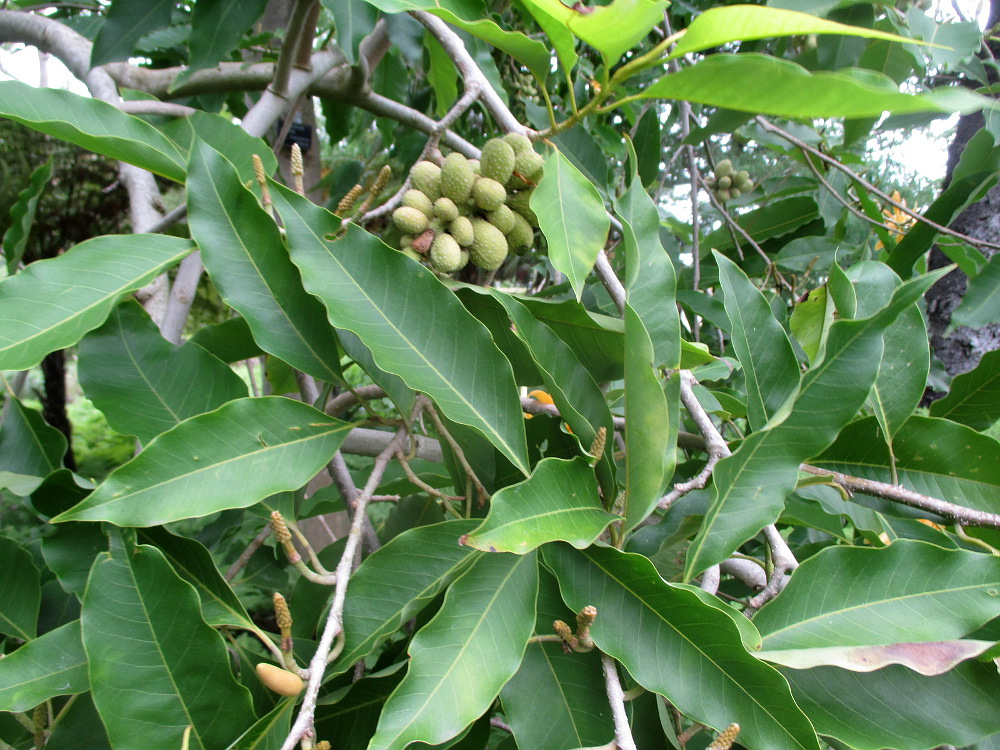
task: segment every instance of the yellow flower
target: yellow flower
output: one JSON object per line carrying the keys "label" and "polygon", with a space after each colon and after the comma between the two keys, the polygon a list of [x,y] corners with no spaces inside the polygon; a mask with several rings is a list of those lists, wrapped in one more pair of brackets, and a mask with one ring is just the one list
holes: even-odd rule
{"label": "yellow flower", "polygon": [[[554,405],[554,402],[550,394],[543,390],[537,389],[529,392],[528,395],[537,401],[549,405]],[[530,420],[535,415],[525,412],[523,412],[525,418]],[[572,435],[572,431],[567,424],[566,427],[567,431]]]}
{"label": "yellow flower", "polygon": [[[915,218],[906,213],[896,206],[892,206],[888,209],[883,210],[883,215],[891,236],[895,242],[899,242],[905,235],[915,222]],[[897,190],[892,195],[893,200],[905,207],[908,205]],[[880,239],[875,246],[876,251],[885,248],[883,243]]]}

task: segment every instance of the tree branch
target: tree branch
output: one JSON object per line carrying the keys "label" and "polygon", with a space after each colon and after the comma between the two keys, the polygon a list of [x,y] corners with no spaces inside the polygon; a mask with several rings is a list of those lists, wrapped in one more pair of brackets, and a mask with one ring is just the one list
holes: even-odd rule
{"label": "tree branch", "polygon": [[637,750],[635,742],[631,732],[624,703],[624,692],[618,674],[615,660],[603,652],[601,658],[605,681],[606,690],[612,711],[615,729],[616,745],[619,750]]}

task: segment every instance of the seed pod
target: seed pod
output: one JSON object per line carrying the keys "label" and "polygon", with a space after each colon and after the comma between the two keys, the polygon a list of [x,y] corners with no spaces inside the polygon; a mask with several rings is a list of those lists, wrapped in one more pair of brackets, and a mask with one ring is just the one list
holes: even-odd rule
{"label": "seed pod", "polygon": [[464,155],[457,152],[449,154],[441,168],[441,194],[453,200],[456,204],[460,204],[469,198],[476,176],[472,167]]}
{"label": "seed pod", "polygon": [[735,174],[733,178],[736,183],[744,182],[749,181],[750,178],[748,170],[741,170]]}
{"label": "seed pod", "polygon": [[510,251],[515,252],[519,252],[525,249],[530,248],[534,240],[534,231],[525,218],[515,212],[513,214],[515,223],[513,228],[506,236]]}
{"label": "seed pod", "polygon": [[741,190],[735,187],[729,189],[731,198],[735,199],[740,197],[742,194]]}
{"label": "seed pod", "polygon": [[509,180],[514,169],[515,161],[515,152],[511,145],[499,138],[487,141],[482,150],[480,162],[482,176],[495,180],[502,185]]}
{"label": "seed pod", "polygon": [[736,182],[736,187],[743,193],[747,193],[751,192],[754,188],[754,183],[750,179],[740,182]]}
{"label": "seed pod", "polygon": [[461,247],[451,234],[443,233],[436,236],[431,248],[429,255],[431,263],[434,269],[443,273],[450,273],[457,270],[461,267]]}
{"label": "seed pod", "polygon": [[501,205],[496,209],[488,213],[486,217],[488,221],[498,228],[505,236],[515,228],[515,212],[506,205]]}
{"label": "seed pod", "polygon": [[719,201],[723,203],[727,201],[731,198],[731,192],[727,189],[721,189],[716,191],[716,196]]}
{"label": "seed pod", "polygon": [[529,189],[515,192],[509,193],[506,202],[507,205],[526,219],[531,226],[538,226],[537,217],[529,204],[530,198],[533,191]]}
{"label": "seed pod", "polygon": [[429,218],[433,217],[434,213],[434,205],[426,193],[416,189],[409,189],[404,194],[401,203],[402,206],[415,208],[419,210]]}
{"label": "seed pod", "polygon": [[472,220],[474,235],[474,241],[470,248],[470,257],[473,263],[485,270],[495,270],[501,265],[508,255],[508,242],[502,233],[488,221],[481,219]]}
{"label": "seed pod", "polygon": [[259,662],[256,666],[256,672],[260,682],[277,694],[290,697],[298,695],[304,688],[303,680],[298,675],[273,665]]}
{"label": "seed pod", "polygon": [[518,154],[515,161],[514,171],[525,180],[531,183],[536,182],[541,176],[544,164],[544,158],[540,155],[533,151],[529,150]]}
{"label": "seed pod", "polygon": [[731,160],[725,159],[719,162],[718,162],[715,168],[715,173],[718,178],[720,178],[731,175],[734,172]]}
{"label": "seed pod", "polygon": [[508,133],[503,136],[502,140],[508,143],[516,154],[532,150],[532,145],[530,140],[525,135],[518,133]]}
{"label": "seed pod", "polygon": [[441,196],[440,183],[441,168],[432,162],[426,160],[418,162],[411,168],[410,175],[410,182],[413,187],[425,193],[432,201]]}
{"label": "seed pod", "polygon": [[468,162],[471,167],[472,167],[473,171],[477,176],[481,176],[481,161],[478,159],[469,159]]}
{"label": "seed pod", "polygon": [[393,223],[403,232],[408,234],[417,235],[424,231],[428,225],[428,216],[417,208],[402,206],[394,211],[392,215]]}
{"label": "seed pod", "polygon": [[458,216],[453,220],[449,226],[449,232],[462,247],[467,247],[473,244],[474,238],[474,232],[471,220],[465,216]]}
{"label": "seed pod", "polygon": [[718,189],[729,189],[732,185],[732,180],[730,176],[726,176],[718,179]]}
{"label": "seed pod", "polygon": [[459,214],[459,210],[455,203],[450,198],[442,197],[433,202],[433,211],[435,216],[443,222],[449,222],[455,219]]}
{"label": "seed pod", "polygon": [[493,211],[503,205],[507,195],[506,191],[501,183],[497,181],[486,177],[477,178],[472,188],[472,196],[475,203],[479,208],[485,211]]}

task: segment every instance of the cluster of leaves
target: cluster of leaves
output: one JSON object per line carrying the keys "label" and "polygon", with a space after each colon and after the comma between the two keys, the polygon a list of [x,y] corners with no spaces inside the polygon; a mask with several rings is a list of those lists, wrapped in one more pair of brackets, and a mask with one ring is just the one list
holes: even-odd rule
{"label": "cluster of leaves", "polygon": [[[1000,417],[994,352],[925,414],[916,413],[932,366],[919,300],[941,273],[920,273],[937,230],[919,223],[897,242],[885,226],[862,232],[844,202],[882,223],[876,198],[780,133],[848,163],[886,109],[907,123],[990,104],[965,88],[903,95],[896,84],[933,66],[987,80],[971,24],[935,24],[922,12],[854,2],[831,19],[751,5],[671,13],[683,36],[656,35],[666,3],[620,1],[584,11],[550,0],[524,0],[524,17],[486,16],[469,2],[330,2],[331,31],[349,64],[382,12],[398,47],[386,59],[429,58],[427,111],[440,116],[455,102],[455,62],[432,36],[418,37],[403,10],[426,10],[471,35],[466,47],[499,92],[512,59],[546,103],[521,102],[532,125],[547,131],[544,170],[531,200],[552,266],[567,278],[536,296],[443,280],[357,223],[345,221],[273,179],[254,180],[253,155],[273,175],[278,165],[269,145],[207,110],[183,118],[133,117],[102,101],[0,82],[0,115],[186,186],[188,233],[95,236],[53,259],[26,264],[0,284],[0,371],[26,370],[57,349],[78,346],[80,386],[116,431],[137,437],[144,450],[95,485],[62,466],[66,439],[9,392],[0,426],[0,487],[38,519],[40,537],[0,537],[1,740],[14,747],[280,748],[299,705],[263,689],[253,665],[288,645],[299,668],[314,659],[330,606],[344,628],[315,704],[314,736],[337,747],[400,750],[413,743],[470,750],[570,750],[632,739],[637,747],[704,747],[711,732],[738,722],[746,748],[993,748],[1000,740],[996,646],[1000,638],[1000,531],[1000,444],[983,432]],[[305,491],[359,427],[323,411],[333,390],[351,391],[343,370],[356,363],[396,408],[390,423],[421,435],[387,472],[381,460],[357,462],[355,485],[397,502],[375,527],[378,543],[347,580],[345,601],[284,563],[272,542],[223,576],[273,512],[301,521],[340,507],[331,493]],[[118,0],[94,20],[94,63],[125,58],[193,7],[181,87],[196,70],[236,57],[264,3],[147,4]],[[704,146],[709,156],[751,140],[773,163],[792,157],[809,171],[764,173],[708,233],[663,213],[656,200],[667,146]],[[131,294],[197,251],[232,320],[204,326],[184,344],[169,344]],[[927,216],[943,226],[997,180],[1000,132],[990,116]],[[973,279],[959,321],[997,317],[996,263],[962,240],[945,249]],[[254,397],[230,365],[255,357],[321,385],[315,404],[277,395]],[[939,505],[936,513],[876,497],[844,496],[842,474],[946,501],[984,520],[985,529],[967,529]],[[658,510],[668,487],[698,475],[712,446],[701,410],[733,438],[709,484]],[[570,621],[585,607],[596,607],[591,651],[553,641],[554,620]],[[406,167],[419,155],[423,138],[383,114],[375,124]],[[276,589],[288,596],[293,621],[287,639],[248,606]],[[621,666],[627,729],[608,704],[602,654]],[[519,389],[543,387],[558,412],[525,420]],[[318,550],[312,565],[336,566],[349,540]],[[836,139],[811,128],[810,118],[848,118]],[[772,533],[800,563],[785,583]],[[372,79],[377,87],[407,83],[386,61]],[[757,612],[752,598],[764,581],[783,591]],[[621,312],[605,289],[608,272],[625,281]],[[552,55],[534,31],[545,32],[566,81],[551,82]],[[691,102],[687,121],[663,99]],[[918,47],[895,33],[948,45]],[[218,9],[247,14],[222,25]],[[681,369],[699,383],[683,394]]]}

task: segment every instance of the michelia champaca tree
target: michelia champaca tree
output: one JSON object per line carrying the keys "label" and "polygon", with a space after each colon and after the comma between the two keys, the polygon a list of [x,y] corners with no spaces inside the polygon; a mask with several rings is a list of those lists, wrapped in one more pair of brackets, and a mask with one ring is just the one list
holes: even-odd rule
{"label": "michelia champaca tree", "polygon": [[[0,489],[8,521],[0,538],[0,740],[11,748],[355,749],[570,750],[581,748],[917,749],[1000,746],[1000,550],[1000,445],[990,431],[1000,415],[997,352],[949,383],[930,357],[922,297],[949,268],[926,272],[933,245],[971,279],[952,324],[974,326],[998,317],[997,247],[948,227],[998,179],[1000,135],[980,26],[902,2],[816,0],[744,5],[634,0],[588,5],[532,0],[484,5],[477,0],[204,0],[88,2],[4,3],[0,41],[34,46],[62,61],[91,94],[0,82],[0,116],[42,144],[60,140],[117,165],[132,233],[102,234],[40,256],[39,230],[58,216],[50,161],[11,168],[0,294]],[[75,471],[64,434],[37,410],[26,372],[64,351],[81,390],[117,432],[135,437],[135,456],[101,477]],[[942,193],[918,193],[871,143],[955,114],[984,113]],[[919,409],[928,384],[948,396]],[[24,160],[4,138],[4,160]]]}

